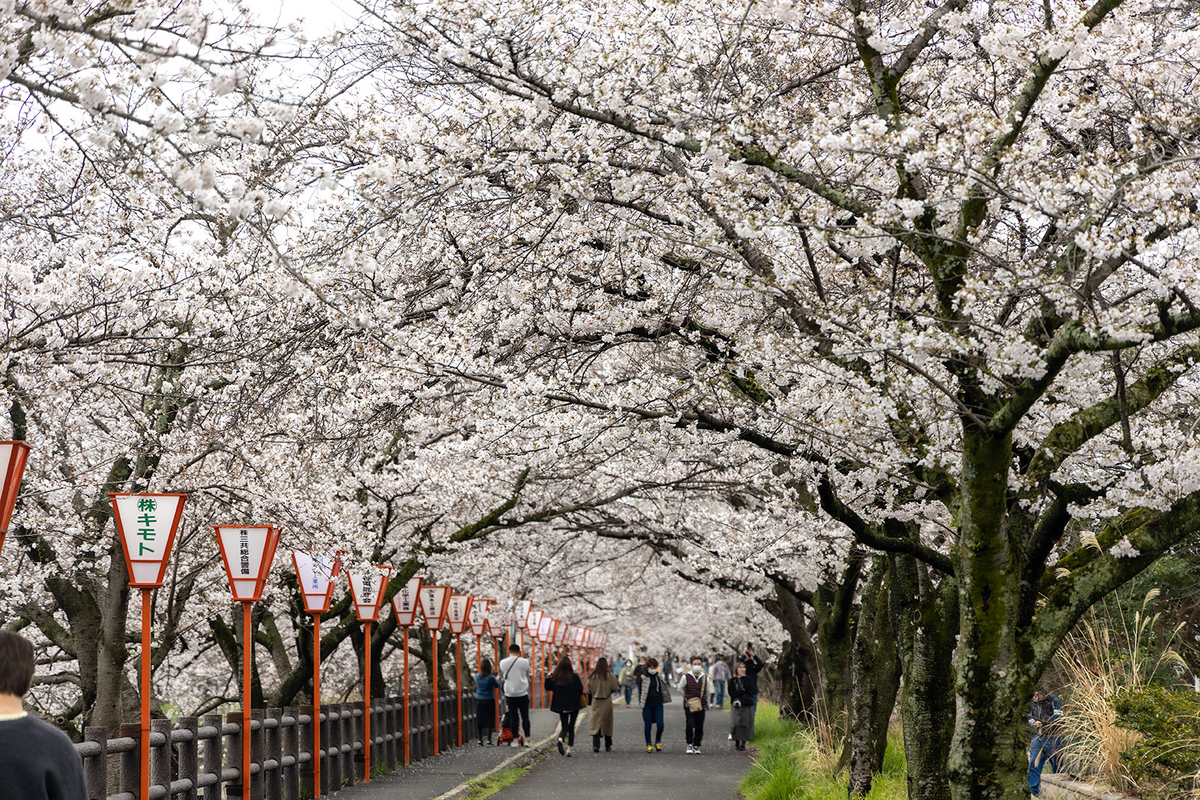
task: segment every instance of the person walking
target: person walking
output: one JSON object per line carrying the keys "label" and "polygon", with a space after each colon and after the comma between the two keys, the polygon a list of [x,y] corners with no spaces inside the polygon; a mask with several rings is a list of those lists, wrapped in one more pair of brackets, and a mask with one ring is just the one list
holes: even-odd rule
{"label": "person walking", "polygon": [[765,666],[763,661],[757,657],[752,647],[747,644],[740,663],[744,665],[752,696],[750,700],[750,706],[752,717],[756,712],[759,692],[758,685],[758,675]]}
{"label": "person walking", "polygon": [[684,705],[685,723],[685,737],[688,754],[700,754],[704,731],[704,723],[708,706],[708,679],[705,675],[701,658],[696,657],[691,660],[690,668],[680,679],[678,685]]}
{"label": "person walking", "polygon": [[590,697],[589,731],[592,736],[594,754],[599,752],[601,736],[604,736],[605,752],[611,752],[614,727],[614,719],[613,694],[620,689],[620,684],[610,670],[606,658],[600,658],[589,676],[587,690]]}
{"label": "person walking", "polygon": [[646,659],[643,655],[639,659],[634,671],[634,675],[636,682],[638,693],[639,706],[644,706],[643,699],[644,682],[647,674]]}
{"label": "person walking", "polygon": [[[530,712],[531,667],[529,661],[521,656],[521,647],[515,643],[509,646],[509,656],[499,663],[500,679],[507,707],[503,725],[513,732],[514,737],[512,747],[524,746],[531,733]],[[518,716],[523,727],[524,736],[518,736]]]}
{"label": "person walking", "polygon": [[633,662],[628,660],[619,674],[619,681],[623,690],[625,703],[625,707],[629,708],[631,704],[632,691],[635,683],[635,668]]}
{"label": "person walking", "polygon": [[1029,714],[1029,723],[1035,728],[1030,750],[1030,759],[1027,779],[1032,796],[1036,797],[1040,795],[1041,774],[1046,761],[1049,760],[1052,772],[1056,773],[1060,772],[1064,730],[1062,704],[1057,696],[1047,694],[1043,689],[1039,688],[1035,691]]}
{"label": "person walking", "polygon": [[[645,740],[648,753],[661,752],[661,743],[664,726],[664,704],[671,701],[669,683],[666,677],[659,673],[657,660],[652,657],[646,661],[645,691],[641,696]],[[651,737],[652,727],[656,725],[657,729],[652,743]]]}
{"label": "person walking", "polygon": [[493,673],[493,667],[490,659],[484,658],[481,663],[481,668],[475,679],[475,690],[477,721],[477,728],[479,744],[484,745],[484,732],[486,731],[487,745],[493,745],[492,736],[495,725],[495,692],[502,686]]}
{"label": "person walking", "polygon": [[87,800],[88,796],[81,759],[66,733],[25,712],[23,701],[32,684],[36,662],[33,645],[24,637],[12,631],[0,630],[0,783],[5,800]]}
{"label": "person walking", "polygon": [[[575,729],[584,689],[583,683],[574,669],[569,657],[563,656],[553,672],[544,680],[545,690],[552,692],[551,710],[560,716],[560,734],[557,741],[557,748],[559,753],[568,757],[572,755],[575,736]],[[564,750],[564,737],[566,741]]]}
{"label": "person walking", "polygon": [[713,664],[709,672],[709,678],[713,688],[714,696],[713,703],[717,709],[723,709],[727,681],[732,677],[728,665],[723,658],[718,657]]}
{"label": "person walking", "polygon": [[745,751],[746,742],[754,738],[754,726],[753,699],[755,695],[752,691],[745,664],[739,661],[735,668],[734,676],[729,680],[728,688],[731,705],[730,737],[734,740],[736,750]]}

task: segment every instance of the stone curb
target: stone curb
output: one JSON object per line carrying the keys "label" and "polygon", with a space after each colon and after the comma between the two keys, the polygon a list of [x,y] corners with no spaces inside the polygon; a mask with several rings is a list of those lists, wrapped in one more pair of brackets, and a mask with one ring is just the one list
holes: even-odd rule
{"label": "stone curb", "polygon": [[[469,794],[472,784],[478,781],[487,779],[499,773],[516,767],[525,766],[532,763],[539,757],[554,747],[562,729],[560,723],[552,734],[527,748],[523,748],[517,753],[504,760],[494,767],[471,778],[458,786],[433,799],[436,800],[460,800]],[[583,710],[579,715],[576,722],[578,737],[578,725],[587,718],[588,710]]]}
{"label": "stone curb", "polygon": [[1043,792],[1049,796],[1060,797],[1081,797],[1090,800],[1124,800],[1130,796],[1115,791],[1100,788],[1084,782],[1070,779],[1062,775],[1054,774],[1043,774],[1041,780],[1043,784],[1054,787],[1056,791],[1052,795],[1048,792]]}

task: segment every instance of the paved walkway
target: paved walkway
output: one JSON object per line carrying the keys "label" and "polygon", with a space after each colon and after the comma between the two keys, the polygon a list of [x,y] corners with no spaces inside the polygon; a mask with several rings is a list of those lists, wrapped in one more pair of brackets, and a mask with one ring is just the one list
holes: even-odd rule
{"label": "paved walkway", "polygon": [[[507,758],[520,752],[519,748],[479,746],[473,742],[444,751],[438,756],[425,759],[399,770],[372,780],[366,784],[360,783],[327,796],[338,800],[427,800],[438,797],[479,774],[491,769]],[[558,715],[547,710],[537,709],[531,712],[532,740],[536,742],[550,735],[558,725]]]}
{"label": "paved walkway", "polygon": [[[683,708],[678,699],[664,708],[666,721],[662,753],[646,754],[640,708],[617,705],[613,752],[592,753],[586,719],[580,721],[573,758],[560,757],[554,749],[516,784],[492,796],[497,800],[562,800],[565,791],[578,798],[602,797],[606,800],[697,800],[731,800],[737,797],[736,786],[752,765],[746,753],[736,752],[728,738],[729,711],[708,711],[702,755],[686,755]],[[336,800],[433,800],[518,753],[518,749],[467,745],[382,777],[329,795]],[[544,709],[531,712],[534,742],[549,736],[557,726],[558,716]]]}
{"label": "paved walkway", "polygon": [[575,753],[572,758],[561,757],[555,751],[516,784],[494,795],[494,800],[562,800],[565,794],[578,798],[603,798],[607,800],[710,800],[735,798],[737,785],[753,764],[745,753],[735,751],[728,737],[729,711],[710,710],[707,714],[702,755],[687,755],[684,735],[684,715],[677,695],[675,702],[666,705],[666,720],[662,753],[646,754],[640,707],[617,707],[613,753],[593,753],[585,722],[577,734]]}

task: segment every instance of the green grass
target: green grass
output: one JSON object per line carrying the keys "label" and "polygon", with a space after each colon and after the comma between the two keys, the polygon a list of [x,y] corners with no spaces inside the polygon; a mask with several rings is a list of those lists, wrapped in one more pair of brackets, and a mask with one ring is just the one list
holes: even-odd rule
{"label": "green grass", "polygon": [[[754,765],[738,787],[748,800],[844,800],[847,795],[848,777],[845,772],[833,774],[830,767],[836,760],[836,755],[823,754],[819,749],[817,734],[789,720],[780,720],[776,705],[762,704],[756,716],[755,739],[752,745]],[[876,777],[867,800],[907,800],[906,768],[901,739],[898,735],[890,735],[882,774]]]}
{"label": "green grass", "polygon": [[498,773],[486,779],[471,781],[469,791],[466,796],[467,800],[482,800],[515,783],[529,771],[529,767],[516,767]]}

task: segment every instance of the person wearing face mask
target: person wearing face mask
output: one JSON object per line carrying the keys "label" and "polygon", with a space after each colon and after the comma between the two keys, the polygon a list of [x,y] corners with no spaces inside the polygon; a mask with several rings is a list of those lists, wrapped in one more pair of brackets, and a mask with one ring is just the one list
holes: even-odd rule
{"label": "person wearing face mask", "polygon": [[[642,709],[647,753],[661,752],[661,741],[664,728],[664,704],[670,701],[669,681],[659,672],[657,659],[649,658],[646,663],[645,691],[642,695]],[[651,739],[651,730],[656,723],[657,729],[653,743]]]}
{"label": "person wearing face mask", "polygon": [[688,754],[701,754],[701,743],[703,738],[705,717],[708,705],[709,681],[704,671],[701,657],[696,657],[691,660],[690,669],[684,673],[677,684],[684,702],[685,724],[685,736]]}

